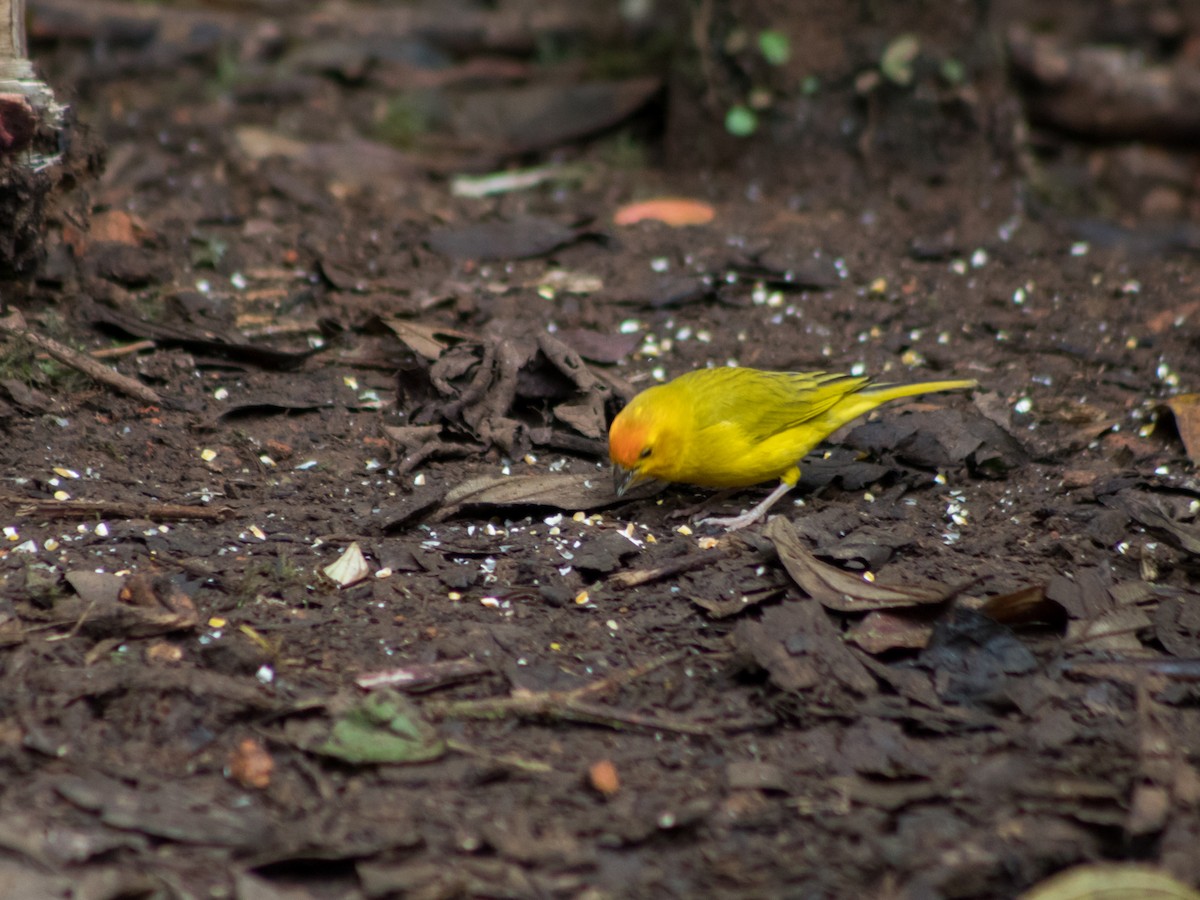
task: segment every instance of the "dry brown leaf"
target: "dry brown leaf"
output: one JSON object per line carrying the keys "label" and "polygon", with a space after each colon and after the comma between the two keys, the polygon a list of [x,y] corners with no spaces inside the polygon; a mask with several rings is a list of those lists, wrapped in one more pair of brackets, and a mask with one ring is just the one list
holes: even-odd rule
{"label": "dry brown leaf", "polygon": [[1144,645],[1138,637],[1139,630],[1151,627],[1152,623],[1147,613],[1138,607],[1117,607],[1088,620],[1071,622],[1066,637],[1069,643],[1083,646],[1088,651],[1140,651]]}
{"label": "dry brown leaf", "polygon": [[763,533],[772,542],[786,570],[800,588],[827,608],[842,612],[865,612],[880,609],[910,607],[940,603],[946,599],[948,592],[911,587],[877,584],[819,561],[802,546],[794,526],[781,516],[771,520]]}
{"label": "dry brown leaf", "polygon": [[1171,410],[1181,439],[1191,462],[1196,463],[1200,458],[1200,393],[1190,393],[1174,396],[1166,401],[1166,406]]}
{"label": "dry brown leaf", "polygon": [[381,318],[382,323],[395,333],[398,338],[415,353],[429,360],[437,360],[447,348],[460,341],[475,340],[474,336],[466,332],[443,326],[389,317]]}
{"label": "dry brown leaf", "polygon": [[916,619],[909,616],[880,611],[872,611],[846,632],[846,640],[857,645],[865,651],[875,655],[896,649],[922,649],[926,646],[933,631],[933,625],[930,621]]}
{"label": "dry brown leaf", "polygon": [[980,608],[980,612],[997,622],[1010,625],[1037,622],[1062,623],[1068,617],[1063,605],[1046,597],[1046,586],[1038,584],[1005,594],[989,597]]}
{"label": "dry brown leaf", "polygon": [[553,409],[555,417],[573,428],[584,436],[598,440],[603,439],[607,431],[602,397],[597,392],[582,397],[572,402],[560,404]]}

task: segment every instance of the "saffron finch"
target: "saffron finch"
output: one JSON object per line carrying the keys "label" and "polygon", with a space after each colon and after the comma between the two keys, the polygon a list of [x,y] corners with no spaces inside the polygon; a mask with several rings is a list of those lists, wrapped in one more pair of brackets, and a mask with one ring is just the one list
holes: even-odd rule
{"label": "saffron finch", "polygon": [[761,519],[774,503],[795,486],[800,476],[799,461],[822,440],[845,424],[889,401],[919,394],[977,387],[974,380],[948,380],[904,385],[873,383],[871,378],[824,372],[777,372],[738,367],[696,370],[640,392],[616,417],[609,431],[609,449],[618,497],[633,484],[652,479],[715,488],[740,488],[777,478],[781,483],[761,503],[739,516],[702,520],[734,531]]}

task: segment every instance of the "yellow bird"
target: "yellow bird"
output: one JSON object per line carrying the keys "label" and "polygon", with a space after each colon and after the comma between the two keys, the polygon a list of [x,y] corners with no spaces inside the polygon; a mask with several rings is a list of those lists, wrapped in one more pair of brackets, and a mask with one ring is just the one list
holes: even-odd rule
{"label": "yellow bird", "polygon": [[757,521],[800,479],[800,459],[835,430],[888,401],[920,394],[977,387],[975,380],[947,380],[905,385],[874,383],[870,378],[823,372],[777,372],[738,367],[696,370],[640,392],[616,417],[609,431],[609,449],[618,497],[634,484],[650,479],[723,489],[745,487],[778,478],[781,484],[759,504],[738,517],[703,519],[732,531]]}

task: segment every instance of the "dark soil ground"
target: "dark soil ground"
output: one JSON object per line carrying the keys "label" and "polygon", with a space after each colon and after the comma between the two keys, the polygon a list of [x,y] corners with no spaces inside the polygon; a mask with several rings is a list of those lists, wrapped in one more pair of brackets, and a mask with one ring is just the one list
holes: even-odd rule
{"label": "dark soil ground", "polygon": [[[422,6],[275,4],[178,5],[32,2],[34,57],[86,127],[71,154],[78,186],[58,212],[40,271],[5,288],[29,331],[86,352],[127,349],[104,361],[157,395],[127,396],[15,337],[1,347],[0,894],[9,897],[1009,897],[1074,864],[1143,861],[1200,884],[1199,489],[1188,454],[1189,392],[1200,379],[1200,284],[1192,233],[1196,156],[1134,139],[1087,145],[1032,126],[1001,55],[1011,25],[1034,24],[1020,5],[916,4],[915,18],[855,4],[700,4],[688,17],[636,27],[575,4]],[[726,536],[698,524],[697,504],[736,513],[770,486],[721,499],[685,486],[618,499],[611,492],[604,424],[637,389],[694,368],[735,362],[766,369],[853,371],[895,382],[974,377],[980,389],[896,403],[832,437],[771,523]],[[1114,13],[1036,23],[1062,41],[1194,46],[1200,30],[1163,4],[1127,22]],[[715,208],[708,225],[612,224],[622,204],[659,195],[691,197]],[[463,196],[457,177],[555,163],[548,182],[483,197]],[[756,88],[772,99],[751,139],[725,134],[720,111]],[[772,69],[737,40],[738,26],[786,31],[792,59]],[[906,31],[921,37],[910,83],[876,70],[885,48]],[[326,567],[362,551],[368,575],[340,588]],[[656,64],[663,33],[710,35]],[[103,144],[106,167],[89,177],[87,153]]]}

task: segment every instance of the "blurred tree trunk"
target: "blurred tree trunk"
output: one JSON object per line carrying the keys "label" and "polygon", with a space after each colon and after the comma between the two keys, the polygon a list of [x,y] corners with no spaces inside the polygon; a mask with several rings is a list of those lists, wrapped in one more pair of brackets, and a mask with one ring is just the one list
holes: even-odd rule
{"label": "blurred tree trunk", "polygon": [[25,0],[0,0],[0,273],[25,272],[40,258],[41,236],[47,197],[58,180],[56,165],[60,161],[64,110],[55,100],[51,89],[37,77],[27,56],[25,29]]}

